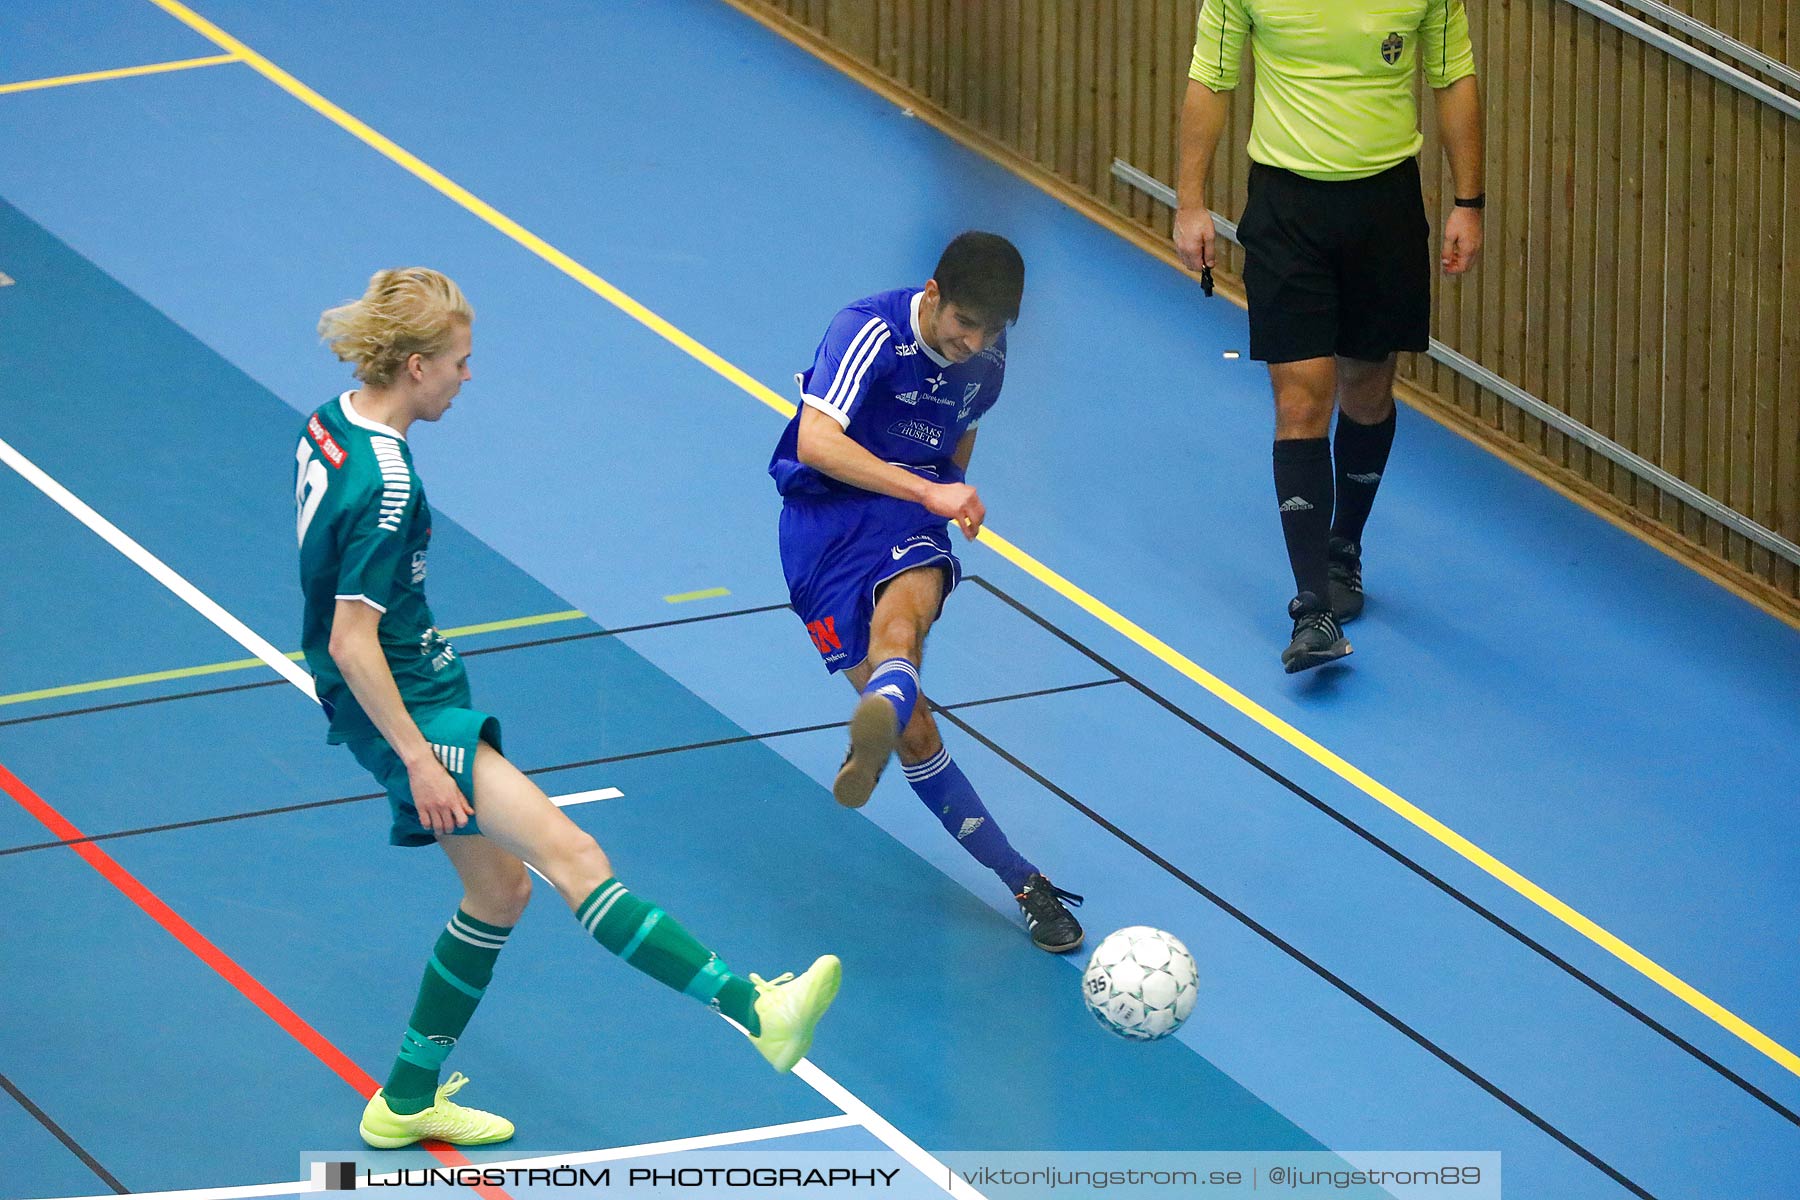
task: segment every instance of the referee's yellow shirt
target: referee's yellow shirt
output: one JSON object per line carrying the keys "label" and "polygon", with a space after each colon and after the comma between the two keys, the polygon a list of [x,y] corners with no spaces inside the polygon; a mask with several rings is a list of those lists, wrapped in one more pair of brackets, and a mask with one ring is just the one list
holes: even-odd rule
{"label": "referee's yellow shirt", "polygon": [[1371,176],[1417,154],[1422,144],[1413,86],[1414,72],[1422,65],[1429,86],[1441,89],[1476,70],[1463,0],[1202,0],[1190,77],[1214,91],[1229,91],[1237,85],[1244,38],[1250,36],[1255,67],[1254,119],[1247,152],[1252,160],[1325,181]]}

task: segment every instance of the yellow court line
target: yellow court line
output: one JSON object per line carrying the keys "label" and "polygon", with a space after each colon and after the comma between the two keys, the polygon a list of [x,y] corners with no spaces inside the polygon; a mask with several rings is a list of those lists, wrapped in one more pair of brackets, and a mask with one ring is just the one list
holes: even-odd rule
{"label": "yellow court line", "polygon": [[235,53],[215,56],[163,62],[151,64],[0,84],[0,95],[117,79],[180,71],[241,61]]}
{"label": "yellow court line", "polygon": [[[1441,822],[1255,702],[986,527],[979,539],[1018,567],[1312,759],[1796,1075],[1800,1075],[1799,1056]],[[150,0],[311,108],[565,274],[585,286],[778,413],[791,418],[795,406],[670,323],[341,108],[177,0]]]}
{"label": "yellow court line", "polygon": [[[0,706],[36,701],[256,668],[267,665],[259,657],[234,660],[55,687],[0,696]],[[444,637],[460,637],[578,619],[586,615],[576,609],[554,612],[460,627],[441,631]],[[286,652],[287,659],[299,662],[303,657],[303,651]]]}
{"label": "yellow court line", "polygon": [[444,637],[460,637],[582,619],[587,615],[579,610],[562,610],[553,612],[478,624],[440,631]]}
{"label": "yellow court line", "polygon": [[793,416],[795,406],[587,268],[335,104],[177,0],[149,0],[270,80],[270,81],[501,232],[683,350],[692,357],[786,416]]}
{"label": "yellow court line", "polygon": [[726,597],[730,595],[729,589],[722,587],[712,588],[664,596],[665,602],[672,604],[677,604],[707,599]]}

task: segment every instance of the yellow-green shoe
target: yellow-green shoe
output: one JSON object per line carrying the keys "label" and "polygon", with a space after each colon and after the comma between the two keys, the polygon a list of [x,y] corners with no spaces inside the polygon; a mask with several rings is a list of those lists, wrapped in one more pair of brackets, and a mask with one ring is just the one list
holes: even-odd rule
{"label": "yellow-green shoe", "polygon": [[788,1072],[805,1056],[812,1042],[815,1029],[839,990],[842,972],[841,961],[835,955],[823,955],[797,978],[790,972],[766,981],[753,973],[749,977],[759,994],[754,1006],[762,1032],[749,1037],[759,1052],[780,1072]]}
{"label": "yellow-green shoe", "polygon": [[461,1146],[484,1145],[505,1141],[514,1135],[514,1126],[510,1121],[491,1113],[455,1104],[449,1098],[470,1081],[463,1073],[457,1072],[438,1088],[433,1106],[415,1114],[396,1114],[389,1108],[383,1092],[379,1090],[371,1097],[364,1111],[359,1132],[366,1145],[378,1149],[398,1149],[422,1140],[433,1139]]}

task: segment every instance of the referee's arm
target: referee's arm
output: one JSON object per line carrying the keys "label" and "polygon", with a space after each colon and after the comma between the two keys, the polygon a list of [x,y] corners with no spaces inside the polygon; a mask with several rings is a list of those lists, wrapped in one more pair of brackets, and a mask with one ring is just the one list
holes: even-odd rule
{"label": "referee's arm", "polygon": [[[1479,89],[1475,75],[1467,75],[1444,87],[1435,90],[1439,134],[1451,169],[1456,197],[1471,198],[1483,196],[1483,130]],[[1481,209],[1455,206],[1445,224],[1441,263],[1446,274],[1459,275],[1473,266],[1482,248],[1483,221]]]}
{"label": "referee's arm", "polygon": [[1182,111],[1177,189],[1178,205],[1174,228],[1174,240],[1179,258],[1191,270],[1214,266],[1216,230],[1206,198],[1208,172],[1229,114],[1229,92],[1216,92],[1196,80],[1190,79]]}
{"label": "referee's arm", "polygon": [[[1464,0],[1429,0],[1421,29],[1421,60],[1427,83],[1435,90],[1439,134],[1451,168],[1456,196],[1467,200],[1483,196],[1483,134],[1480,97]],[[1446,274],[1459,275],[1472,267],[1482,248],[1482,219],[1480,208],[1455,206],[1445,224],[1441,263]]]}
{"label": "referee's arm", "polygon": [[1243,0],[1202,0],[1188,87],[1183,106],[1176,187],[1178,204],[1173,236],[1178,255],[1190,270],[1214,266],[1216,232],[1206,197],[1207,175],[1229,115],[1229,92],[1237,86],[1244,39],[1249,33],[1250,19]]}

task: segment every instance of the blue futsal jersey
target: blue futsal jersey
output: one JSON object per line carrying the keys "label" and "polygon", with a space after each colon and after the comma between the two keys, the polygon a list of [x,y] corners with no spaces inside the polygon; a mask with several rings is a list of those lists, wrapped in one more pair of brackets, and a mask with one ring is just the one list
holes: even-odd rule
{"label": "blue futsal jersey", "polygon": [[[961,482],[963,476],[951,459],[963,435],[974,428],[999,396],[1004,374],[1006,336],[1002,333],[995,345],[961,364],[951,364],[928,347],[919,333],[918,311],[923,289],[907,288],[880,293],[849,305],[835,316],[817,350],[812,367],[799,376],[804,405],[823,412],[843,426],[850,437],[879,458],[937,482]],[[785,428],[768,468],[783,497],[854,494],[860,491],[798,461],[797,442],[800,413]]]}

